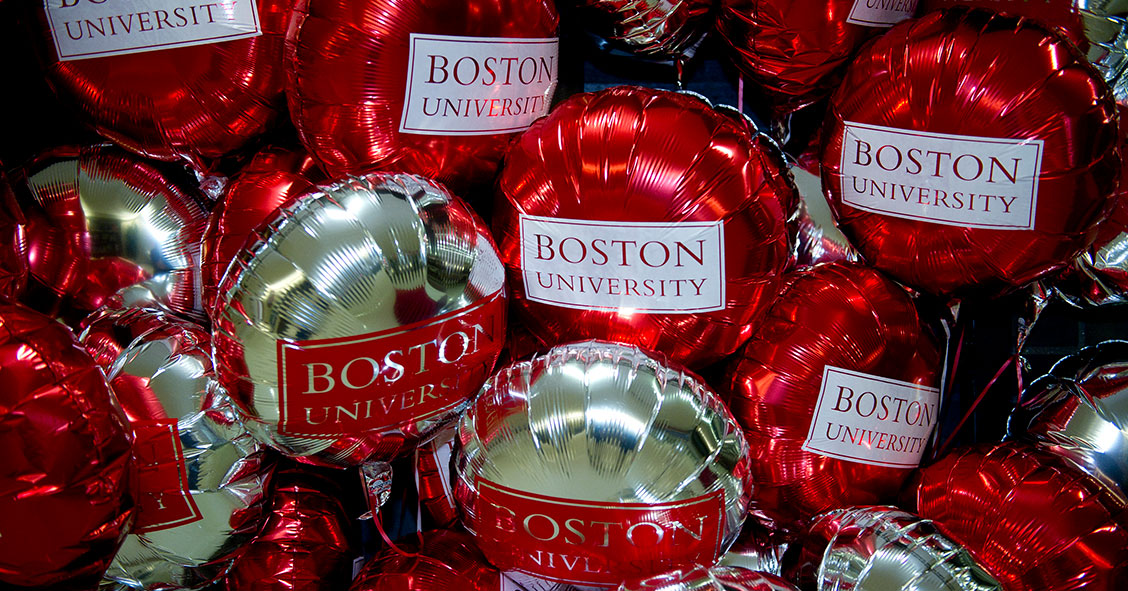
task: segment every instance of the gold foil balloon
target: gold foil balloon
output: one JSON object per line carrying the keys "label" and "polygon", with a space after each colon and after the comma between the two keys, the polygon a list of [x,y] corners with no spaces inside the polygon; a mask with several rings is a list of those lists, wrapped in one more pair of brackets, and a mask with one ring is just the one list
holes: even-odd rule
{"label": "gold foil balloon", "polygon": [[591,341],[555,347],[543,355],[505,367],[487,382],[459,425],[455,494],[467,525],[490,562],[514,578],[570,583],[584,587],[615,587],[624,580],[653,576],[685,565],[714,563],[739,534],[752,487],[747,468],[747,445],[730,411],[699,378],[665,362],[664,357],[625,345]]}
{"label": "gold foil balloon", "polygon": [[135,308],[100,312],[88,321],[81,341],[104,369],[132,427],[139,485],[137,522],[105,574],[108,580],[134,589],[175,589],[200,587],[226,571],[235,553],[258,532],[265,518],[263,505],[273,465],[265,460],[263,447],[243,428],[230,402],[215,380],[208,332],[194,324],[157,311]]}
{"label": "gold foil balloon", "polygon": [[286,204],[252,235],[219,284],[215,314],[215,352],[218,372],[253,433],[267,444],[301,461],[339,467],[389,459],[410,448],[457,415],[489,375],[505,340],[504,272],[495,247],[483,223],[465,203],[428,179],[411,175],[376,173],[320,186]]}

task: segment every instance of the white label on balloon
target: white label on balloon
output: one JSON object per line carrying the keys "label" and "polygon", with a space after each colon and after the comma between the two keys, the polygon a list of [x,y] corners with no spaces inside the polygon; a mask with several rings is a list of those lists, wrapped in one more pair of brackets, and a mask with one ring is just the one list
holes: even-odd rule
{"label": "white label on balloon", "polygon": [[1028,230],[1034,228],[1043,141],[1036,139],[1013,139],[955,135],[914,131],[845,121],[840,164],[842,201],[847,205],[870,212],[945,225],[1002,230]]}
{"label": "white label on balloon", "polygon": [[914,468],[918,466],[926,444],[937,422],[940,397],[939,389],[830,366],[825,366],[819,397],[803,449],[820,455],[873,465],[900,468]]}
{"label": "white label on balloon", "polygon": [[43,0],[56,50],[60,60],[64,61],[154,51],[179,47],[216,43],[258,36],[262,33],[255,0]]}
{"label": "white label on balloon", "polygon": [[889,27],[901,21],[912,17],[916,11],[918,0],[856,0],[846,22],[853,24],[872,27]]}
{"label": "white label on balloon", "polygon": [[538,118],[546,114],[557,82],[558,56],[558,38],[506,38],[430,35],[411,33],[410,48],[404,106],[399,131],[407,134],[480,135],[523,131]]}
{"label": "white label on balloon", "polygon": [[527,299],[546,304],[578,309],[641,313],[683,314],[721,310],[725,307],[724,239],[722,221],[665,223],[592,221],[534,216],[521,214],[521,265]]}

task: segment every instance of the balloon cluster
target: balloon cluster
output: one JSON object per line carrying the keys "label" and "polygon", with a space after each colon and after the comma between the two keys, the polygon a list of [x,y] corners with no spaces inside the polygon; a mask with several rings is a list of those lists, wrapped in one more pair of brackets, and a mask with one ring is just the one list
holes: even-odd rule
{"label": "balloon cluster", "polygon": [[[1042,284],[1080,307],[1110,306],[1127,298],[1122,110],[1128,90],[1123,16],[1083,3],[842,0],[581,0],[560,8],[548,0],[282,0],[122,3],[56,0],[0,7],[31,44],[53,97],[103,140],[60,143],[0,169],[0,458],[0,587],[109,591],[394,590],[961,590],[1123,589],[1128,585],[1128,343],[1108,342],[1068,357],[1021,393],[1006,439],[953,447],[952,392],[962,344],[944,336],[974,330],[959,308]],[[633,66],[675,64],[677,77],[636,86],[581,81],[577,33],[611,56]],[[723,60],[738,106],[661,84],[690,85],[697,56]]]}

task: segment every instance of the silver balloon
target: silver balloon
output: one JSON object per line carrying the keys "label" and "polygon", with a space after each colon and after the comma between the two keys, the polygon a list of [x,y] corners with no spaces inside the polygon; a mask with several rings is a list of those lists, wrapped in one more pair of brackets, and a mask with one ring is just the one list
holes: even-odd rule
{"label": "silver balloon", "polygon": [[89,320],[80,340],[105,370],[135,433],[134,458],[139,467],[138,520],[105,575],[107,586],[119,585],[136,589],[195,589],[224,574],[234,553],[257,533],[265,517],[263,504],[272,466],[264,457],[264,449],[240,424],[234,409],[216,382],[211,360],[208,332],[195,325],[154,310],[134,309],[98,312]]}
{"label": "silver balloon", "polygon": [[149,162],[109,145],[78,149],[59,149],[40,156],[22,170],[16,187],[26,198],[27,231],[30,283],[26,300],[34,307],[55,315],[77,309],[84,316],[103,304],[119,290],[143,283],[159,304],[174,312],[198,319],[204,319],[201,301],[200,244],[208,214],[196,200],[191,187],[174,181]]}
{"label": "silver balloon", "polygon": [[747,471],[747,443],[729,410],[699,378],[667,364],[661,356],[624,345],[592,341],[561,346],[501,370],[486,383],[459,425],[455,494],[467,526],[492,564],[506,571],[520,571],[537,578],[594,587],[616,586],[624,580],[650,576],[689,564],[715,562],[739,534],[753,487]]}
{"label": "silver balloon", "polygon": [[257,438],[288,455],[307,462],[333,466],[347,466],[392,459],[455,418],[490,374],[505,339],[504,271],[495,246],[483,222],[462,201],[428,179],[404,174],[375,173],[320,186],[280,209],[233,260],[218,288],[213,341],[219,376]]}
{"label": "silver balloon", "polygon": [[1128,96],[1128,17],[1128,4],[1121,0],[1074,0],[1080,14],[1085,36],[1088,42],[1087,56],[1108,83],[1118,103],[1124,104]]}
{"label": "silver balloon", "polygon": [[834,510],[821,515],[813,521],[811,538],[804,542],[808,553],[821,557],[816,579],[818,591],[1003,591],[1003,587],[981,567],[965,549],[939,532],[932,522],[891,507],[860,507]]}
{"label": "silver balloon", "polygon": [[636,582],[625,583],[619,587],[619,591],[798,591],[798,588],[773,574],[731,566],[715,566],[710,568],[698,567],[667,573]]}
{"label": "silver balloon", "polygon": [[1023,393],[1023,412],[1015,417],[1026,425],[1026,436],[1054,447],[1057,452],[1065,454],[1094,475],[1098,474],[1118,485],[1123,492],[1128,493],[1128,341],[1107,341],[1094,346],[1087,347],[1055,364],[1048,373],[1031,383]]}
{"label": "silver balloon", "polygon": [[622,46],[630,51],[641,55],[685,61],[692,58],[705,33],[711,28],[713,16],[714,0],[575,0],[580,18],[598,35]]}

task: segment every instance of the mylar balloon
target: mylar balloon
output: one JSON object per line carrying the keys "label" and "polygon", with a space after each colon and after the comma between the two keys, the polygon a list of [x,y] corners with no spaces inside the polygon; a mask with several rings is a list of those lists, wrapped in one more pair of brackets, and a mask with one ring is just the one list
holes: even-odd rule
{"label": "mylar balloon", "polygon": [[936,340],[922,322],[907,292],[876,271],[853,263],[830,263],[793,275],[759,330],[736,356],[727,373],[722,390],[750,445],[749,467],[757,486],[751,507],[752,514],[777,531],[796,531],[814,514],[842,506],[891,501],[920,459],[939,418],[941,358]]}
{"label": "mylar balloon", "polygon": [[351,537],[352,524],[339,500],[343,493],[339,484],[322,475],[303,469],[289,468],[276,471],[270,499],[270,515],[262,530],[237,558],[225,580],[227,591],[336,591],[347,588],[351,574],[350,569],[354,552],[359,553]]}
{"label": "mylar balloon", "polygon": [[736,538],[742,524],[753,483],[747,468],[747,445],[728,409],[700,379],[664,362],[661,356],[623,345],[593,341],[555,347],[543,355],[505,367],[489,380],[460,422],[455,490],[465,523],[491,563],[506,571],[517,571],[535,579],[605,587],[693,564],[713,564]]}
{"label": "mylar balloon", "polygon": [[97,146],[83,149],[59,149],[40,156],[12,180],[26,201],[27,232],[30,284],[25,300],[31,305],[51,314],[90,313],[121,289],[143,282],[161,305],[174,312],[196,318],[203,318],[199,291],[200,241],[208,215],[195,199],[191,188],[174,182],[148,162],[111,146]]}
{"label": "mylar balloon", "polygon": [[640,580],[626,582],[619,586],[619,591],[799,591],[796,587],[784,580],[772,574],[731,566],[698,567],[670,572]]}
{"label": "mylar balloon", "polygon": [[1053,446],[1054,450],[1067,455],[1091,472],[1098,473],[1117,483],[1121,490],[1128,494],[1128,341],[1106,341],[1060,360],[1048,373],[1031,383],[1023,393],[1024,414],[1028,417],[1023,425],[1013,425],[1018,433]]}
{"label": "mylar balloon", "polygon": [[876,3],[863,0],[722,0],[717,30],[728,45],[737,68],[768,93],[778,112],[785,113],[798,109],[828,96],[841,80],[843,67],[867,39],[883,33],[893,24],[912,17],[916,7],[916,0]]}
{"label": "mylar balloon", "polygon": [[780,152],[771,140],[750,134],[746,126],[690,95],[635,87],[619,87],[572,96],[524,133],[508,152],[499,183],[493,225],[512,285],[515,311],[532,333],[550,345],[586,337],[629,343],[667,354],[673,361],[697,368],[733,352],[744,341],[776,292],[794,240],[798,196]]}
{"label": "mylar balloon", "polygon": [[401,549],[386,548],[366,564],[348,591],[448,591],[452,590],[479,591],[494,591],[500,589],[500,573],[488,563],[475,545],[472,537],[463,532],[450,530],[432,530],[422,534],[420,543],[408,539],[397,544]]}
{"label": "mylar balloon", "polygon": [[293,0],[226,1],[194,4],[151,1],[127,4],[88,0],[53,0],[40,4],[39,25],[48,62],[47,78],[61,98],[78,106],[85,118],[100,134],[137,153],[166,160],[186,158],[203,168],[205,159],[219,157],[243,146],[249,139],[266,131],[284,108],[283,46]]}
{"label": "mylar balloon", "polygon": [[202,275],[204,307],[210,313],[214,306],[216,289],[225,271],[256,226],[263,222],[276,208],[292,198],[313,188],[313,181],[321,180],[311,158],[302,152],[273,149],[259,152],[230,183],[224,195],[211,212],[208,224],[202,238]]}
{"label": "mylar balloon", "polygon": [[556,84],[558,64],[557,16],[553,2],[546,0],[310,0],[299,5],[287,36],[288,100],[293,121],[305,146],[332,176],[374,169],[421,174],[462,190],[467,185],[491,181],[503,152],[513,135],[547,112]]}
{"label": "mylar balloon", "polygon": [[1080,470],[1076,464],[1046,448],[1016,442],[957,449],[921,471],[910,489],[910,504],[920,516],[932,520],[944,534],[965,547],[989,573],[1009,591],[1048,591],[1082,589],[1089,591],[1112,591],[1127,588],[1128,578],[1128,500],[1114,485]]}
{"label": "mylar balloon", "polygon": [[848,69],[846,79],[832,98],[824,128],[823,183],[838,224],[866,261],[909,285],[937,295],[994,294],[1026,284],[1064,266],[1093,241],[1095,226],[1111,209],[1121,169],[1116,106],[1105,82],[1070,41],[1029,21],[980,10],[945,9],[896,26],[864,50]]}
{"label": "mylar balloon", "polygon": [[132,490],[137,476],[131,458],[131,438],[126,418],[114,399],[105,377],[68,328],[50,318],[18,305],[0,302],[0,400],[0,512],[0,584],[40,588],[55,586],[90,589],[98,583],[126,534],[134,518]]}
{"label": "mylar balloon", "polygon": [[634,53],[645,56],[685,61],[691,58],[703,36],[712,27],[714,0],[572,0],[576,7],[575,14],[577,21],[599,36]]}
{"label": "mylar balloon", "polygon": [[97,313],[88,323],[81,340],[107,372],[108,378],[130,421],[135,436],[134,455],[139,480],[137,519],[129,536],[106,573],[107,578],[137,589],[195,589],[223,574],[236,552],[256,534],[265,521],[264,503],[272,464],[265,461],[263,448],[241,425],[232,405],[215,380],[209,334],[196,325],[156,311],[134,308]]}
{"label": "mylar balloon", "polygon": [[5,174],[0,170],[0,298],[14,302],[26,288],[28,275],[28,264],[26,234],[26,221]]}
{"label": "mylar balloon", "polygon": [[235,400],[250,429],[260,440],[301,461],[337,466],[357,465],[368,460],[387,460],[407,450],[454,418],[488,377],[504,341],[506,300],[503,269],[487,229],[466,204],[431,181],[410,175],[375,173],[317,187],[277,210],[237,256],[219,286],[214,321],[216,363],[221,381]]}
{"label": "mylar balloon", "polygon": [[849,589],[860,591],[882,591],[893,589],[904,591],[1005,591],[1003,587],[978,565],[967,551],[940,532],[933,523],[892,507],[877,506],[837,509],[814,518],[809,534],[804,538],[796,556],[792,574],[803,584],[820,590]]}

